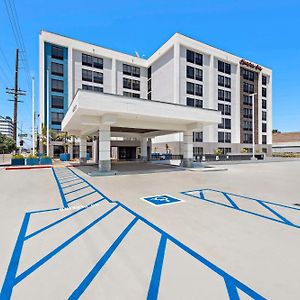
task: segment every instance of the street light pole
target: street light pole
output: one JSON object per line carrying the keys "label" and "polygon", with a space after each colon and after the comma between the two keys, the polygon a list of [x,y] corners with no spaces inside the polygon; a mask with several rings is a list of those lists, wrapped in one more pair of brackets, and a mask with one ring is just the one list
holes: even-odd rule
{"label": "street light pole", "polygon": [[49,83],[50,85],[49,74],[49,68],[47,71],[47,97],[46,104],[47,120],[46,134],[47,138],[46,144],[47,142],[46,152],[48,157],[50,156],[49,149],[50,144],[49,125],[50,120],[49,111],[49,98],[50,88]]}
{"label": "street light pole", "polygon": [[32,155],[36,154],[35,153],[35,113],[34,96],[34,77],[32,77]]}
{"label": "street light pole", "polygon": [[250,95],[252,98],[252,150],[253,148],[252,153],[252,160],[255,160],[255,98],[254,98],[257,93],[254,93]]}

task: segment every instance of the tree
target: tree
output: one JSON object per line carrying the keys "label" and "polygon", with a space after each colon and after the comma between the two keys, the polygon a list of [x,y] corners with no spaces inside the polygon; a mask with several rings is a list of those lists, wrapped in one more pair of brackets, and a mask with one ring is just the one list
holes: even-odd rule
{"label": "tree", "polygon": [[3,153],[10,153],[14,150],[16,150],[16,148],[15,141],[11,138],[4,135],[0,133],[0,152]]}

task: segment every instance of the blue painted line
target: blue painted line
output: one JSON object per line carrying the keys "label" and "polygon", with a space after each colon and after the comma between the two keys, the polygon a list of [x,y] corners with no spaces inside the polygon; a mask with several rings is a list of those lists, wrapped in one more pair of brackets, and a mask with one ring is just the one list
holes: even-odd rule
{"label": "blue painted line", "polygon": [[52,171],[58,187],[61,197],[63,206],[66,208],[68,207],[68,204],[64,195],[62,188],[58,179],[55,172],[53,167],[52,166]]}
{"label": "blue painted line", "polygon": [[76,178],[74,179],[61,182],[61,184],[63,184],[75,181],[80,180],[79,178]]}
{"label": "blue painted line", "polygon": [[81,196],[78,197],[67,202],[70,203],[71,203],[81,199],[90,195],[96,193],[96,191],[91,191],[93,192],[90,192]]}
{"label": "blue painted line", "polygon": [[147,297],[148,300],[156,300],[158,297],[159,288],[162,270],[164,259],[166,246],[167,240],[166,235],[162,234],[160,240],[158,247],[157,254],[153,270]]}
{"label": "blue painted line", "polygon": [[104,198],[101,199],[96,201],[90,204],[85,207],[78,210],[60,219],[51,223],[44,227],[28,235],[24,238],[26,240],[31,238],[44,231],[45,231],[50,228],[70,218],[79,213],[96,204],[104,200]]}
{"label": "blue painted line", "polygon": [[[255,201],[263,201],[264,203],[271,204],[277,206],[288,208],[295,210],[299,210],[300,212],[300,208],[297,208],[295,207],[282,204],[268,201],[263,200],[254,198],[247,196],[237,194],[229,192],[224,192],[227,194],[234,196],[239,197],[250,200]],[[204,190],[208,190],[216,192],[223,193],[223,192],[218,190],[212,189],[202,189]],[[193,190],[196,191],[200,191],[198,190]]]}
{"label": "blue painted line", "polygon": [[65,192],[65,196],[73,193],[87,188],[90,188],[90,186],[85,186],[80,188],[67,192],[66,194]]}
{"label": "blue painted line", "polygon": [[236,204],[229,196],[229,195],[223,192],[224,193],[222,193],[225,197],[231,204],[234,208],[239,209],[239,208]]}
{"label": "blue painted line", "polygon": [[30,213],[26,213],[24,217],[18,237],[16,243],[10,262],[8,268],[4,281],[0,295],[0,299],[2,300],[6,300],[11,298],[13,287],[14,289],[14,281],[16,276],[22,250],[24,243],[24,239],[28,225],[30,217]]}
{"label": "blue painted line", "polygon": [[[260,217],[273,221],[277,222],[281,224],[285,224],[285,222],[283,222],[280,220],[263,215],[249,211],[243,209],[237,208],[239,209],[234,208],[230,205],[225,204],[217,202],[207,199],[202,199],[205,201],[218,205],[226,207],[234,210],[239,212],[243,212],[248,214]],[[188,196],[193,197],[197,199],[200,197],[189,194],[188,195]],[[298,226],[294,225],[292,226],[296,227]]]}
{"label": "blue painted line", "polygon": [[[245,213],[259,217],[276,222],[282,224],[290,226],[297,228],[300,228],[300,226],[294,224],[289,221],[270,208],[268,207],[269,210],[272,210],[273,213],[279,217],[280,215],[280,220],[267,216],[257,213],[256,213],[246,210],[239,208],[235,208],[230,205],[225,204],[217,202],[212,200],[206,199],[202,199],[208,202],[218,205],[233,209],[236,211]],[[200,199],[199,197],[189,193],[190,192],[182,192],[180,193],[198,199]],[[252,198],[252,199],[249,200],[255,200],[255,202],[261,203],[265,202],[263,201]],[[232,194],[232,195],[240,197],[241,196],[237,195]],[[249,199],[246,197],[242,197],[247,199]],[[195,192],[194,190],[193,193]],[[222,193],[224,192],[219,192]]]}
{"label": "blue painted line", "polygon": [[203,191],[200,191],[200,199],[204,200],[205,199]]}
{"label": "blue painted line", "polygon": [[84,292],[88,287],[92,281],[97,275],[102,268],[109,259],[114,252],[124,239],[128,233],[136,223],[139,220],[136,216],[113,243],[110,247],[100,259],[93,268],[84,279],[77,288],[71,295],[68,300],[78,299]]}
{"label": "blue painted line", "polygon": [[263,202],[258,200],[257,203],[261,204],[264,207],[275,215],[279,218],[284,222],[289,225],[295,226],[295,224],[294,224],[280,214],[271,208]]}
{"label": "blue painted line", "polygon": [[45,263],[50,260],[50,259],[69,245],[77,239],[102,220],[119,207],[119,205],[115,205],[115,206],[99,217],[93,221],[70,238],[64,242],[59,246],[42,258],[22,273],[15,278],[15,283],[13,284],[17,285],[17,284],[28,276],[39,268]]}
{"label": "blue painted line", "polygon": [[126,210],[135,216],[139,218],[139,220],[151,227],[153,229],[161,234],[166,236],[166,238],[172,242],[184,251],[191,255],[191,256],[197,260],[202,263],[210,269],[228,280],[232,280],[237,287],[239,288],[251,297],[255,299],[261,299],[259,300],[265,299],[265,298],[261,296],[253,290],[238,280],[233,277],[229,274],[215,265],[193,250],[175,238],[149,221],[132,210],[123,204],[118,201],[117,202],[118,204]]}
{"label": "blue painted line", "polygon": [[64,189],[75,186],[81,184],[85,183],[83,182],[79,182],[74,184],[73,184],[62,187],[62,189]]}
{"label": "blue painted line", "polygon": [[98,193],[108,201],[112,203],[116,203],[116,201],[113,201],[110,199],[99,190],[95,187],[89,183],[89,182],[79,175],[72,170],[68,167],[69,171],[70,171],[77,176],[86,183]]}
{"label": "blue painted line", "polygon": [[225,284],[228,292],[229,298],[231,300],[240,300],[240,298],[238,294],[237,287],[235,286],[233,281],[229,278],[224,278]]}

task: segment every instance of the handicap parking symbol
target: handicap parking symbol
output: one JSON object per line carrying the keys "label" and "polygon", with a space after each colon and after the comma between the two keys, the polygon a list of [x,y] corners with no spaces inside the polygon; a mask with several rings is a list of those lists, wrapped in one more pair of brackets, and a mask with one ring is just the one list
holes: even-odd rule
{"label": "handicap parking symbol", "polygon": [[166,194],[162,195],[158,195],[154,196],[146,197],[141,198],[141,199],[146,201],[153,205],[158,206],[166,205],[170,204],[179,203],[177,202],[182,202],[183,200],[176,198],[172,196],[170,196]]}

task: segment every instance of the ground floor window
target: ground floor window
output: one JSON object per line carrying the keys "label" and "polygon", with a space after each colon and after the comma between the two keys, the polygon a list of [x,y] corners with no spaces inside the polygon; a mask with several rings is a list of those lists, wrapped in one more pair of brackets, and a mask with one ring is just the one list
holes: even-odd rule
{"label": "ground floor window", "polygon": [[231,153],[231,148],[219,148],[222,152],[223,155],[225,155],[229,153]]}

